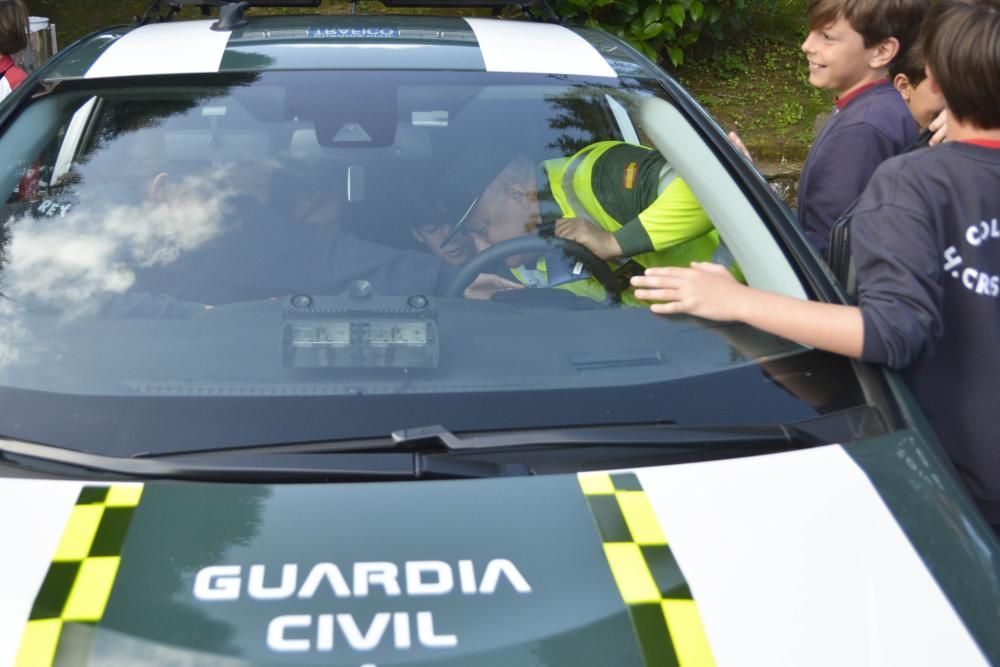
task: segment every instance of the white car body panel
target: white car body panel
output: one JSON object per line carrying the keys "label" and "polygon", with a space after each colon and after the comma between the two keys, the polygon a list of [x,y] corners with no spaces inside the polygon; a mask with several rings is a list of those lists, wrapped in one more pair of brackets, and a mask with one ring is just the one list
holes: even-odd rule
{"label": "white car body panel", "polygon": [[496,72],[555,74],[607,77],[617,78],[616,73],[596,49],[578,35],[562,27],[554,25],[466,18],[479,43],[487,71]]}
{"label": "white car body panel", "polygon": [[84,482],[10,479],[0,479],[0,528],[4,536],[4,547],[0,549],[0,665],[13,665],[32,605],[45,576]]}
{"label": "white car body panel", "polygon": [[734,666],[987,665],[984,656],[866,476],[840,446],[829,446],[801,451],[716,462],[681,465],[636,471],[695,597],[717,664]]}
{"label": "white car body panel", "polygon": [[[93,78],[180,73],[196,73],[217,72],[230,37],[230,31],[211,31],[212,21],[184,21],[175,23],[150,24],[127,33],[110,46],[91,67],[86,73],[85,78]],[[177,44],[184,44],[184,49],[177,49]]]}

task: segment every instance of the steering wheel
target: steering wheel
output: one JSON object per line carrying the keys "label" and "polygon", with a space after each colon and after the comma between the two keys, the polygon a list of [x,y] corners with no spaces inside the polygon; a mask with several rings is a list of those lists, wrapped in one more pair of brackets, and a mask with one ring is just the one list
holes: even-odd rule
{"label": "steering wheel", "polygon": [[574,241],[553,236],[533,236],[516,238],[493,245],[473,257],[452,280],[443,293],[445,297],[459,297],[480,273],[488,272],[489,267],[511,256],[522,254],[531,255],[552,255],[555,251],[583,264],[592,277],[599,282],[608,294],[612,303],[621,303],[621,287],[611,267],[586,247]]}

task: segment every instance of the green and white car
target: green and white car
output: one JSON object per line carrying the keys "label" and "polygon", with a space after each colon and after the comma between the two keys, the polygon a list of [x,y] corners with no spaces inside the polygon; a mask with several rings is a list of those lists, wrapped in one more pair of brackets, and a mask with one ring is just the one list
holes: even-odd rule
{"label": "green and white car", "polygon": [[661,666],[1000,665],[1000,546],[970,501],[900,379],[888,371],[812,350],[740,325],[655,315],[620,298],[606,275],[601,299],[546,284],[476,295],[470,286],[533,254],[576,275],[599,276],[609,268],[566,243],[533,233],[456,263],[418,243],[413,230],[438,223],[437,195],[469,185],[468,158],[551,160],[601,140],[643,144],[662,153],[707,211],[734,265],[750,285],[804,298],[843,303],[847,298],[772,190],[682,87],[626,44],[601,31],[531,21],[451,16],[256,14],[251,7],[215,1],[223,16],[109,28],[64,49],[0,106],[0,185],[5,193],[0,242],[0,665]]}

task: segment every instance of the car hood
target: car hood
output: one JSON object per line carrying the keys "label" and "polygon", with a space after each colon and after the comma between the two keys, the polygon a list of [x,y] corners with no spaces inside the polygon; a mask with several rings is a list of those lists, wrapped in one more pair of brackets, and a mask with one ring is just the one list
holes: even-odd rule
{"label": "car hood", "polygon": [[16,655],[19,664],[59,664],[72,655],[81,664],[567,665],[848,664],[986,664],[981,651],[866,476],[842,448],[835,446],[746,459],[577,475],[483,480],[312,485],[117,484],[0,479],[0,509],[7,547],[0,559],[0,663]]}

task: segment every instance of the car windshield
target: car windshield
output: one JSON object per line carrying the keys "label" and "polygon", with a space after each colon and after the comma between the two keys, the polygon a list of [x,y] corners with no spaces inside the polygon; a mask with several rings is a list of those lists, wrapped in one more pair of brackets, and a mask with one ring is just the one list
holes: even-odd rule
{"label": "car windshield", "polygon": [[[685,181],[716,229],[714,258],[750,284],[805,297],[809,292],[770,225],[659,81],[440,71],[268,71],[62,81],[24,105],[0,137],[0,185],[5,189],[0,314],[0,435],[117,456],[260,444],[383,436],[397,429],[439,424],[455,432],[654,422],[704,425],[798,423],[864,404],[849,364],[744,327],[653,315],[620,286],[630,262],[599,263],[545,240],[569,204],[557,192],[584,171],[567,158],[597,147],[631,143],[665,164],[651,182],[638,177],[632,157],[592,178],[593,190],[658,188],[668,170]],[[527,201],[539,209],[520,224],[522,244],[511,250],[480,240]],[[537,190],[524,194],[497,176],[517,167]],[[620,196],[607,215],[629,217]]]}

